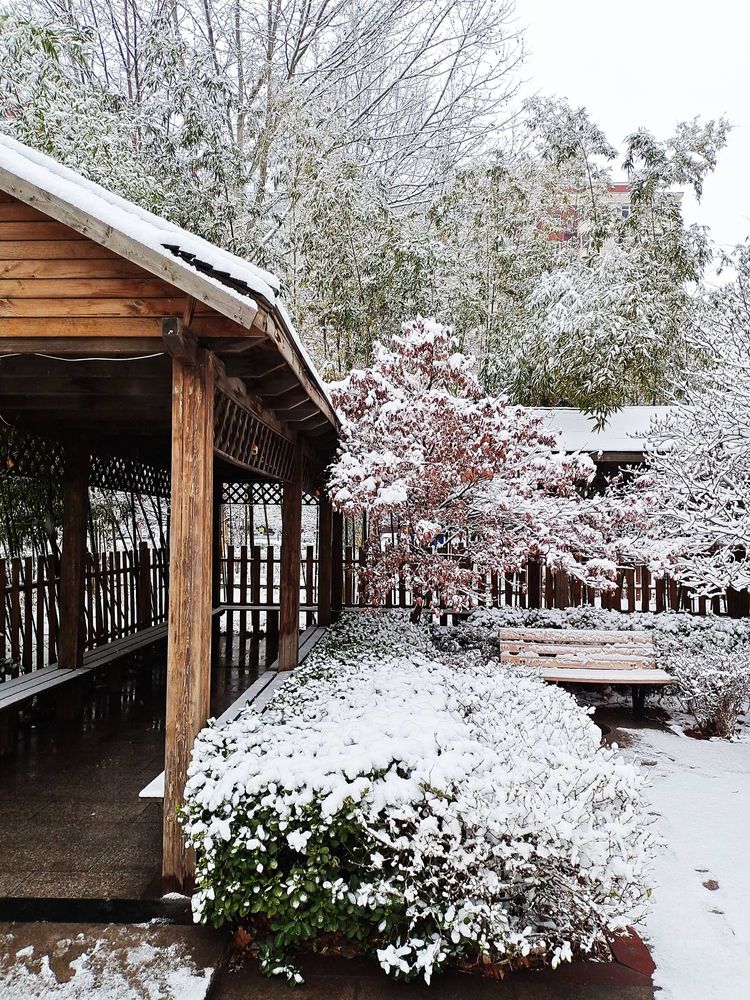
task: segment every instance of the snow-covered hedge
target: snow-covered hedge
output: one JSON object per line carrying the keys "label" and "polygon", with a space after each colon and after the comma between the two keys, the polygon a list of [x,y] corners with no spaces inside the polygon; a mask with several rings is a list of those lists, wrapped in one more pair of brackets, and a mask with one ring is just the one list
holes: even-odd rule
{"label": "snow-covered hedge", "polygon": [[639,813],[640,777],[615,749],[600,746],[600,732],[569,694],[469,651],[456,660],[436,650],[425,627],[411,626],[401,612],[347,615],[259,715],[250,710],[222,729],[206,728],[197,741],[186,792],[186,832],[197,853],[198,891],[193,901],[197,920],[242,924],[254,936],[266,971],[295,977],[294,950],[302,944],[374,954],[389,974],[427,979],[444,964],[514,966],[537,962],[556,964],[578,953],[596,953],[602,947],[606,930],[635,920],[645,898],[641,861],[646,838]]}
{"label": "snow-covered hedge", "polygon": [[653,630],[658,665],[674,675],[675,683],[669,690],[667,697],[676,699],[677,705],[692,715],[705,735],[728,737],[734,733],[741,715],[747,708],[750,697],[750,620],[711,616],[698,616],[685,613],[624,613],[587,607],[563,609],[479,609],[471,616],[466,627],[444,631],[440,641],[442,647],[458,649],[463,645],[483,641],[491,645],[501,627],[589,628],[601,630]]}
{"label": "snow-covered hedge", "polygon": [[495,630],[501,627],[586,628],[601,630],[653,630],[657,639],[661,636],[719,636],[722,643],[727,639],[733,642],[750,641],[750,619],[735,619],[710,615],[703,616],[682,612],[638,612],[628,613],[585,606],[562,609],[532,609],[510,608],[476,609],[468,620],[469,627]]}

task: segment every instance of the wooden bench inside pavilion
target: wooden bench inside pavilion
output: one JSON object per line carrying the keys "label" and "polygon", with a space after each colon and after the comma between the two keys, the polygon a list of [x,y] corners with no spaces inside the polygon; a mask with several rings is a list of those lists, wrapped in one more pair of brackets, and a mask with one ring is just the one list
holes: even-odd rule
{"label": "wooden bench inside pavilion", "polygon": [[[338,425],[330,400],[281,303],[274,276],[108,192],[55,161],[7,137],[0,137],[0,408],[6,475],[62,483],[63,507],[55,662],[43,663],[42,655],[0,686],[0,721],[29,699],[73,690],[77,679],[165,638],[167,643],[162,880],[164,889],[191,889],[192,861],[182,839],[177,814],[193,741],[208,719],[212,636],[218,616],[228,611],[220,602],[218,512],[226,487],[281,483],[282,534],[278,594],[278,672],[294,669],[300,658],[300,546],[303,493],[319,503],[316,630],[303,638],[305,653],[341,605],[341,523],[323,491],[323,472],[335,449]],[[126,636],[95,649],[85,648],[83,621],[89,487],[159,494],[170,499],[167,609],[162,622],[135,616],[137,627]],[[257,605],[245,602],[242,613],[256,613]]]}

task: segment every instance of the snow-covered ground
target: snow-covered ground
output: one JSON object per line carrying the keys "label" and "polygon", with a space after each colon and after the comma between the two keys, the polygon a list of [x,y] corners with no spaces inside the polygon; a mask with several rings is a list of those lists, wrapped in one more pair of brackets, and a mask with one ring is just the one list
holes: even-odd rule
{"label": "snow-covered ground", "polygon": [[657,966],[654,978],[661,1000],[746,1000],[750,993],[750,734],[735,742],[693,740],[675,729],[674,733],[649,729],[628,730],[633,742],[627,752],[650,773],[652,784],[648,795],[658,834],[665,843],[654,859],[654,898],[645,933]]}
{"label": "snow-covered ground", "polygon": [[0,1000],[203,1000],[209,989],[215,965],[221,954],[221,944],[207,948],[204,941],[193,947],[194,929],[164,926],[157,924],[96,927],[87,925],[84,931],[77,932],[74,924],[5,925],[0,934]]}

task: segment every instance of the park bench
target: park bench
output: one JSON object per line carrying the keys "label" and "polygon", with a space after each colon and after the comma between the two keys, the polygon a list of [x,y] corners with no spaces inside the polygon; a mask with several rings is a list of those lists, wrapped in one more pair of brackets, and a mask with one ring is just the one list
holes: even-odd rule
{"label": "park bench", "polygon": [[625,685],[631,687],[634,712],[639,715],[643,712],[646,690],[651,687],[663,687],[672,684],[672,677],[665,671],[656,667],[656,654],[651,633],[644,631],[629,631],[570,629],[535,629],[501,628],[498,635],[501,662],[537,668],[544,680],[554,683],[610,686]]}
{"label": "park bench", "polygon": [[[292,671],[278,671],[278,659],[254,681],[216,720],[215,725],[221,726],[237,717],[246,706],[252,704],[256,710],[261,710],[270,699],[274,692],[292,675]],[[327,632],[327,627],[314,626],[306,629],[300,637],[298,663],[301,664]],[[164,772],[161,772],[138,793],[140,798],[164,799]]]}
{"label": "park bench", "polygon": [[60,668],[55,663],[0,683],[0,753],[6,752],[12,744],[19,708],[34,699],[52,697],[59,698],[64,693],[68,693],[82,679],[90,675],[95,671],[114,664],[155,643],[166,638],[168,626],[164,623],[149,627],[87,651],[83,655],[83,662],[80,668]]}

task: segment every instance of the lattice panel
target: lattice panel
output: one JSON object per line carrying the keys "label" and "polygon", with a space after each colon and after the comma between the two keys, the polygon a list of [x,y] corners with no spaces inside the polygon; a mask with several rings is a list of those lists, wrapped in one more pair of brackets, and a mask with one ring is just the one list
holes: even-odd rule
{"label": "lattice panel", "polygon": [[[222,491],[222,504],[255,504],[280,505],[282,500],[282,484],[269,482],[257,483],[224,483]],[[304,505],[312,506],[318,503],[318,498],[307,492],[303,492],[302,501]]]}
{"label": "lattice panel", "polygon": [[92,455],[90,484],[100,488],[132,492],[169,499],[171,494],[169,470],[147,463],[137,461],[133,459],[113,456]]}
{"label": "lattice panel", "polygon": [[[4,428],[0,435],[0,472],[24,478],[30,478],[61,483],[64,477],[65,457],[65,446],[61,443],[32,434],[15,432]],[[169,470],[131,458],[100,454],[91,454],[90,486],[167,498],[170,498],[170,475]]]}
{"label": "lattice panel", "polygon": [[60,482],[63,476],[64,462],[64,450],[59,443],[35,435],[15,432],[4,427],[0,433],[2,453],[0,457],[0,475],[10,474],[24,478],[47,479]]}
{"label": "lattice panel", "polygon": [[292,444],[257,418],[251,411],[218,388],[215,401],[215,424],[214,447],[216,452],[228,460],[236,462],[251,470],[281,481],[287,481],[293,478],[295,454]]}

